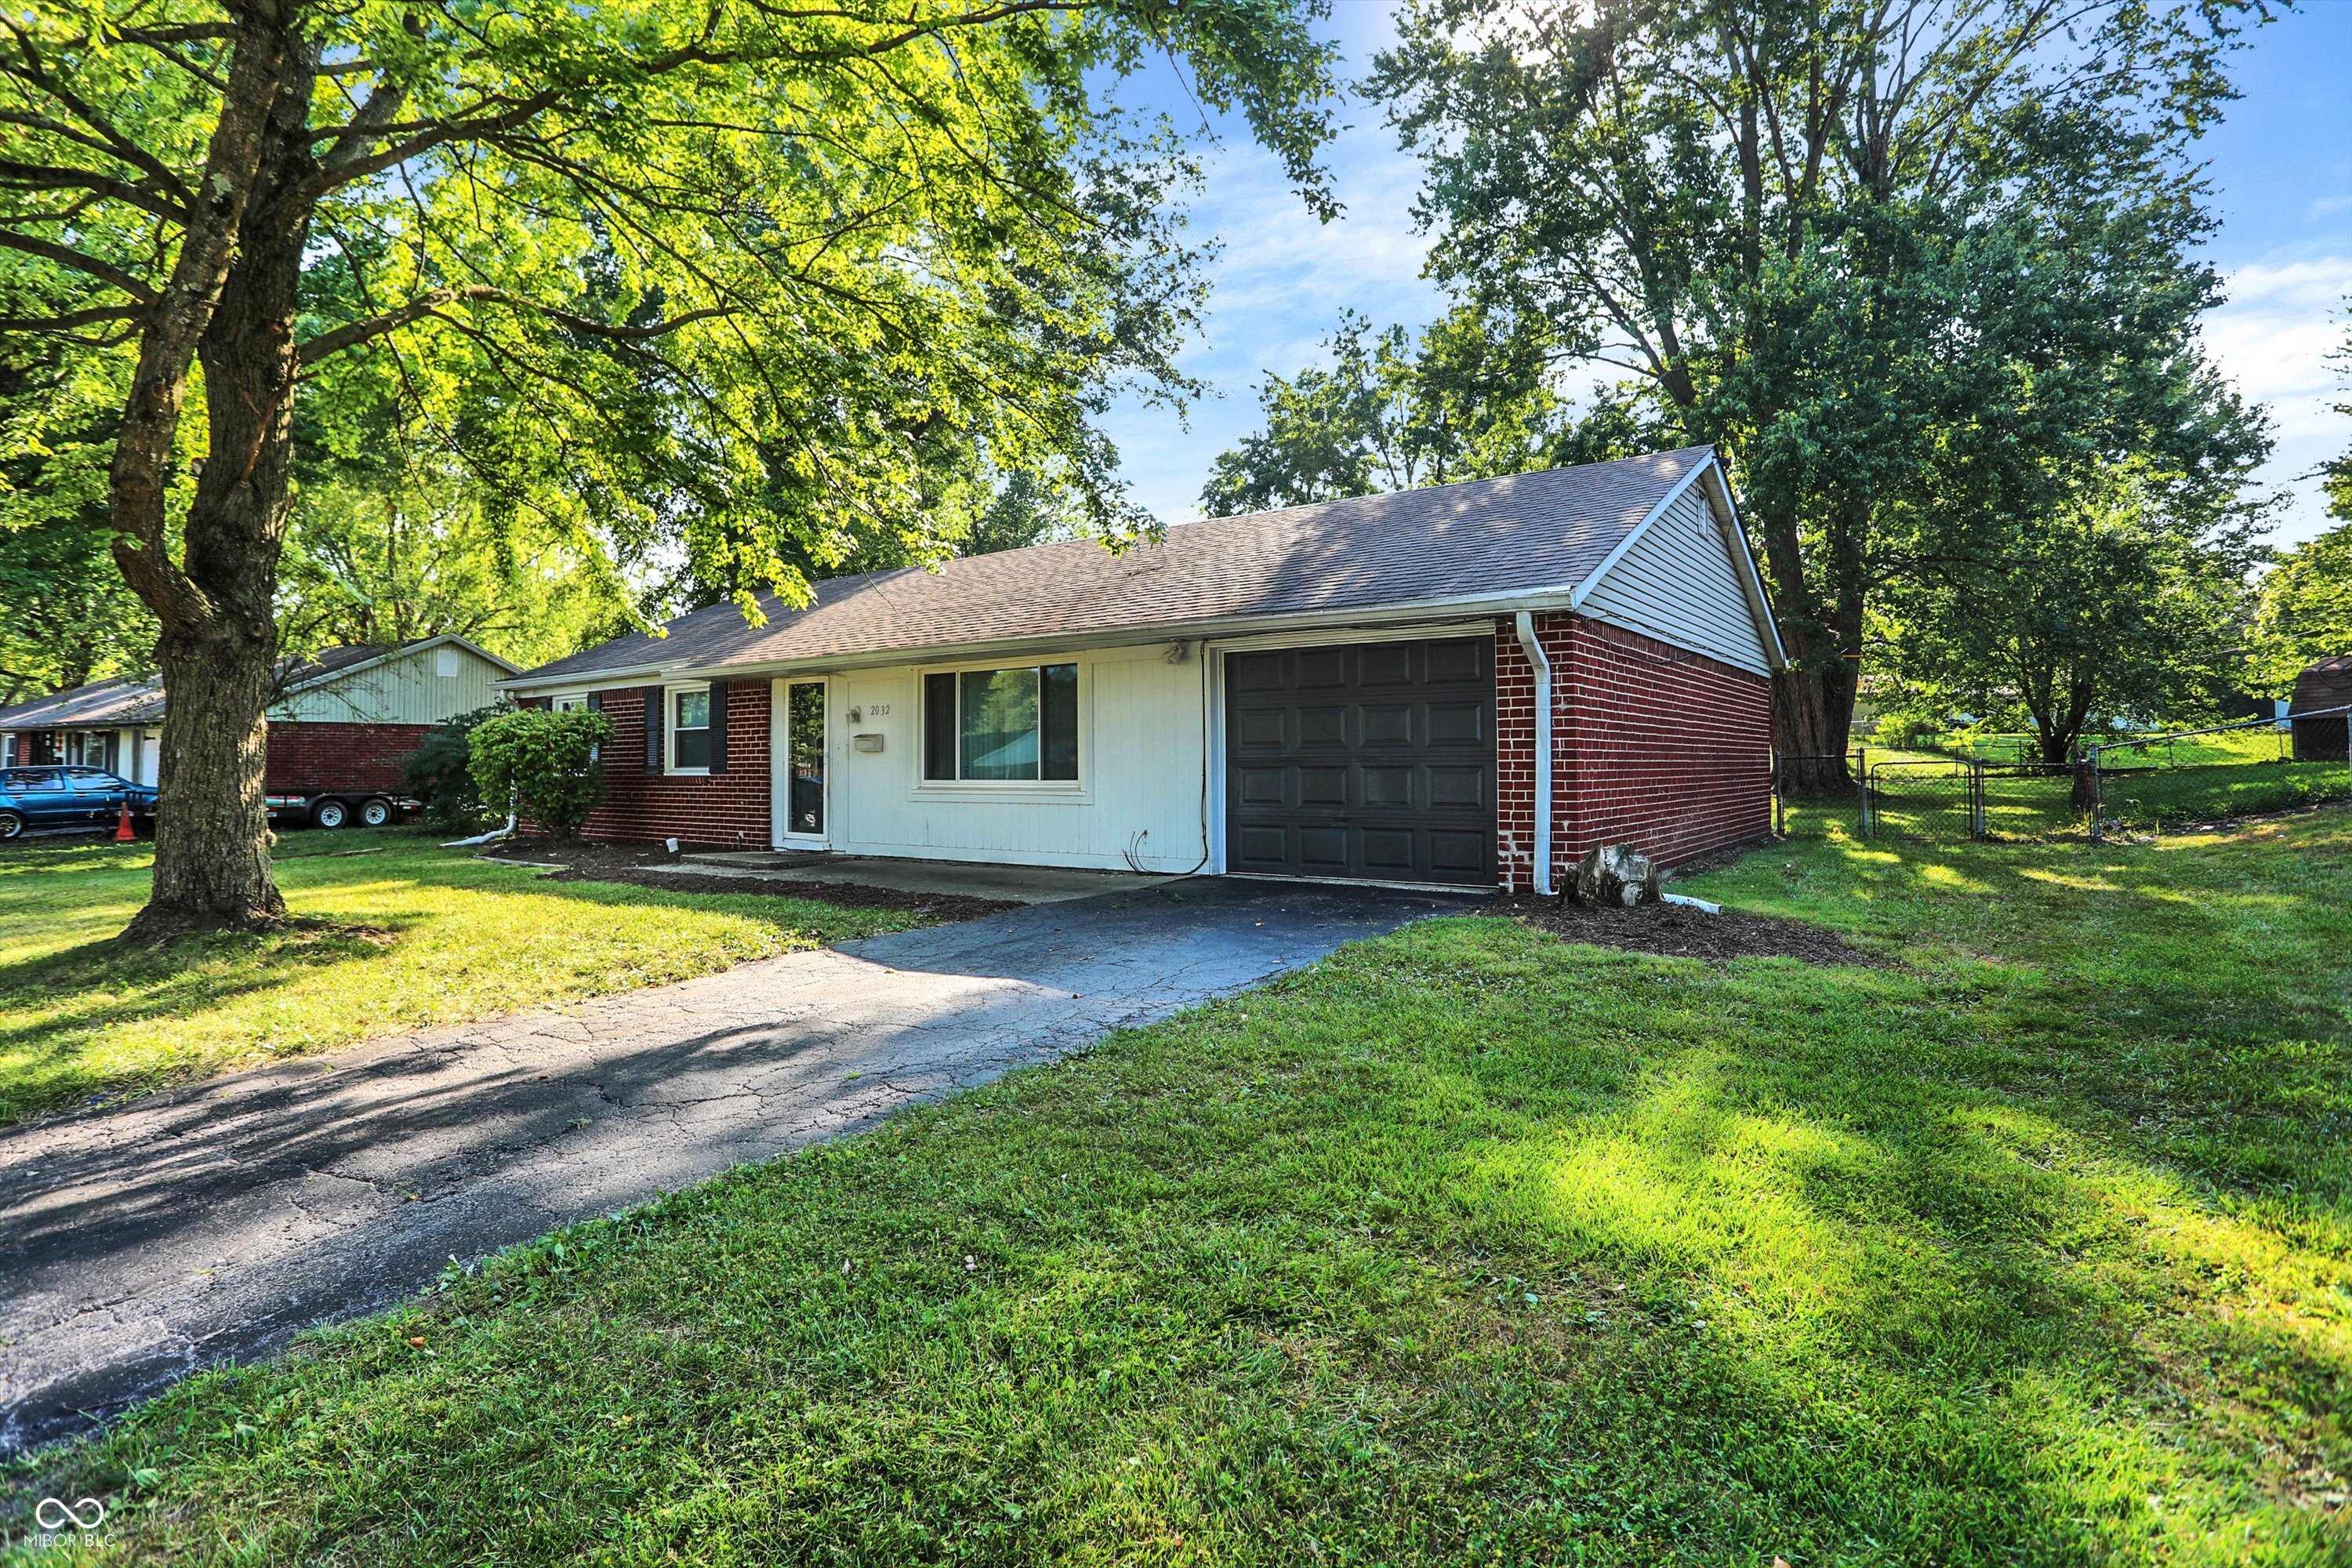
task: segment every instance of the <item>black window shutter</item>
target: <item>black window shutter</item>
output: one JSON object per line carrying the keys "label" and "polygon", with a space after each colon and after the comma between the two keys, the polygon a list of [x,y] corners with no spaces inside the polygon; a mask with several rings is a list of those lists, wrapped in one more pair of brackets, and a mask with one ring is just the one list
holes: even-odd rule
{"label": "black window shutter", "polygon": [[709,686],[710,752],[709,772],[713,774],[724,773],[727,770],[728,702],[729,682],[713,679]]}
{"label": "black window shutter", "polygon": [[591,691],[586,696],[586,706],[590,711],[603,711],[603,696],[601,691]]}
{"label": "black window shutter", "polygon": [[642,689],[644,706],[645,763],[647,773],[660,773],[663,769],[663,756],[665,734],[664,689],[658,685]]}

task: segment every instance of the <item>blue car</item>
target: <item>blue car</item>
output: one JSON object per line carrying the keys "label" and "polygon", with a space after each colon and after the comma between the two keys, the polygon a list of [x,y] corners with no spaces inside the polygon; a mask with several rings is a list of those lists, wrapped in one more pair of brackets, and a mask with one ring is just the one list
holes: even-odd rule
{"label": "blue car", "polygon": [[156,790],[131,783],[103,770],[79,765],[47,765],[0,769],[0,840],[16,839],[30,832],[83,829],[115,826],[124,804],[142,828],[152,822],[156,807]]}

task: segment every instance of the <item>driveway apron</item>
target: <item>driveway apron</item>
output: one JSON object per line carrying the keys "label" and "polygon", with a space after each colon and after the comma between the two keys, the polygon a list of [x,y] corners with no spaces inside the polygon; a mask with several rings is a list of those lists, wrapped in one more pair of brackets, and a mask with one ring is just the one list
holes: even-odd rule
{"label": "driveway apron", "polygon": [[1310,963],[1340,944],[1469,903],[1439,894],[1201,879],[1153,890],[1108,894],[748,963],[696,980],[483,1023],[385,1039],[0,1133],[0,1455],[70,1435],[204,1367],[270,1354],[303,1328],[380,1308],[427,1284],[452,1256],[467,1261],[566,1224],[612,1213],[727,1169],[866,1126],[904,1103],[936,1099]]}

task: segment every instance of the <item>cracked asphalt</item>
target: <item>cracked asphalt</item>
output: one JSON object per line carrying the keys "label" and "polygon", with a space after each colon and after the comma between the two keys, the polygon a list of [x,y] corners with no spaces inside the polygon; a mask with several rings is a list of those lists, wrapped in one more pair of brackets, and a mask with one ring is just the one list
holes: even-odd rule
{"label": "cracked asphalt", "polygon": [[381,1308],[430,1282],[451,1257],[468,1261],[567,1224],[615,1212],[727,1169],[866,1126],[908,1101],[934,1100],[1309,963],[1339,945],[1472,902],[1444,895],[1200,879],[1170,889],[1101,895],[745,964],[708,977],[546,1011],[378,1041],[0,1133],[0,1456],[73,1434],[208,1366],[271,1354],[304,1328]]}

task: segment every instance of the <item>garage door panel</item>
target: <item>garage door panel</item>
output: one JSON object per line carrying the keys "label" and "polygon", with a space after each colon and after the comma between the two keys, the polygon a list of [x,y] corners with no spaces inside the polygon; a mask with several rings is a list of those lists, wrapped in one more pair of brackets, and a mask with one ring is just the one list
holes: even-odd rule
{"label": "garage door panel", "polygon": [[1414,805],[1413,777],[1416,770],[1409,765],[1366,765],[1361,770],[1360,804],[1368,808],[1387,807],[1409,808]]}
{"label": "garage door panel", "polygon": [[1486,715],[1489,710],[1487,704],[1461,701],[1433,702],[1427,706],[1427,737],[1431,745],[1484,745],[1487,743]]}
{"label": "garage door panel", "polygon": [[[1230,656],[1226,685],[1227,729],[1235,753],[1228,771],[1228,866],[1236,871],[1488,885],[1494,880],[1493,641],[1488,637],[1281,650]],[[1235,663],[1246,659],[1246,681],[1229,677]]]}
{"label": "garage door panel", "polygon": [[1248,766],[1238,770],[1236,784],[1239,800],[1244,805],[1284,807],[1294,804],[1290,788],[1291,770],[1280,767]]}
{"label": "garage door panel", "polygon": [[1286,868],[1289,860],[1288,836],[1285,828],[1278,826],[1244,826],[1234,835],[1234,858],[1238,869],[1279,871]]}
{"label": "garage door panel", "polygon": [[1431,806],[1483,809],[1490,805],[1487,786],[1491,774],[1488,768],[1470,765],[1429,766],[1425,771],[1427,781],[1426,801]]}
{"label": "garage door panel", "polygon": [[1487,660],[1492,646],[1476,638],[1413,645],[1424,651],[1426,679],[1432,686],[1452,682],[1488,684]]}
{"label": "garage door panel", "polygon": [[1349,770],[1343,767],[1308,767],[1297,770],[1297,787],[1296,800],[1302,808],[1328,807],[1345,807],[1349,803],[1348,779]]}
{"label": "garage door panel", "polygon": [[1293,684],[1297,689],[1329,689],[1349,685],[1349,655],[1353,650],[1342,647],[1297,650]]}
{"label": "garage door panel", "polygon": [[1347,708],[1339,706],[1319,706],[1297,708],[1297,748],[1303,750],[1323,747],[1344,748],[1347,744]]}
{"label": "garage door panel", "polygon": [[1438,828],[1427,834],[1431,867],[1443,877],[1485,872],[1494,841],[1492,834]]}
{"label": "garage door panel", "polygon": [[1230,689],[1239,691],[1278,690],[1282,689],[1286,674],[1286,664],[1280,653],[1241,653],[1228,656],[1225,667],[1226,681]]}
{"label": "garage door panel", "polygon": [[1349,827],[1338,825],[1318,826],[1302,825],[1297,830],[1298,856],[1303,866],[1317,875],[1346,875],[1349,865]]}
{"label": "garage door panel", "polygon": [[1360,742],[1364,747],[1410,746],[1413,742],[1412,705],[1398,703],[1366,704],[1360,710]]}
{"label": "garage door panel", "polygon": [[1410,643],[1368,645],[1361,651],[1360,682],[1364,687],[1401,686],[1412,684],[1415,675],[1415,652],[1421,645]]}
{"label": "garage door panel", "polygon": [[1244,710],[1237,714],[1232,735],[1234,745],[1239,749],[1248,750],[1262,749],[1281,750],[1286,748],[1286,712],[1281,708],[1257,710]]}

